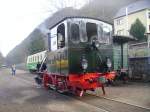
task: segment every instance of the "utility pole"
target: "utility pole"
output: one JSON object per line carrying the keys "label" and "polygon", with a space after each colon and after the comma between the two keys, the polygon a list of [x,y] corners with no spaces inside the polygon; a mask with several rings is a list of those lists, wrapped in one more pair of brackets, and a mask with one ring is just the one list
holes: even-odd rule
{"label": "utility pole", "polygon": [[126,7],[126,36],[129,36],[129,32],[128,25],[128,7]]}

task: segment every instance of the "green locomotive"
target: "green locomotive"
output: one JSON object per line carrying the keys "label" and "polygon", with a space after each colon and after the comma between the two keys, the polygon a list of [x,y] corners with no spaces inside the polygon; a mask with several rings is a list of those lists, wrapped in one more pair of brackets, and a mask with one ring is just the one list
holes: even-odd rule
{"label": "green locomotive", "polygon": [[[88,18],[68,18],[63,21],[50,29],[50,35],[49,40],[51,41],[49,46],[50,52],[48,52],[47,59],[48,69],[50,72],[55,73],[67,75],[70,73],[97,72],[106,72],[108,67],[107,64],[109,60],[109,63],[113,63],[113,57],[112,38],[112,34],[111,36],[112,30],[112,25],[109,24],[101,21]],[[113,70],[113,66],[110,66],[110,70]]]}
{"label": "green locomotive", "polygon": [[106,78],[114,78],[115,74],[114,69],[117,69],[116,64],[114,61],[114,49],[112,33],[113,29],[112,30],[112,25],[103,21],[91,18],[83,17],[68,17],[61,20],[53,26],[49,26],[47,22],[43,23],[48,29],[47,36],[48,34],[47,44],[48,48],[43,62],[47,64],[47,69],[42,74],[42,82],[45,88],[52,88],[57,90],[60,92],[64,92],[68,91],[82,96],[86,90],[94,90],[99,87],[102,87],[103,93],[105,93],[103,84],[106,80]]}

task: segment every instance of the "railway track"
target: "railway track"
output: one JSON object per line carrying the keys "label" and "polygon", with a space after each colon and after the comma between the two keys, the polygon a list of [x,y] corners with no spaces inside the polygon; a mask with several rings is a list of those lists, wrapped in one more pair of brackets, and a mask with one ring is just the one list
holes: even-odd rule
{"label": "railway track", "polygon": [[105,99],[105,98],[92,95],[88,94],[85,94],[85,96],[81,98],[76,97],[74,98],[83,102],[94,106],[102,109],[108,112],[150,112],[150,109],[143,108],[138,106],[133,105],[120,102],[108,99]]}

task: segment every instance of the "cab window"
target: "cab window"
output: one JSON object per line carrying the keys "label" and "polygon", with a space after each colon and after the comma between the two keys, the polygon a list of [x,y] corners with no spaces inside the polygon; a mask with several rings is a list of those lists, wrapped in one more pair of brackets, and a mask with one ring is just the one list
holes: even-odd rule
{"label": "cab window", "polygon": [[99,25],[98,29],[98,33],[99,37],[98,35],[99,38],[99,42],[105,44],[110,44],[111,31],[110,30],[107,26]]}
{"label": "cab window", "polygon": [[49,50],[53,51],[57,50],[57,27],[53,27],[55,28],[51,29],[50,34],[50,39],[51,45],[50,43],[51,46],[50,47],[51,49]]}
{"label": "cab window", "polygon": [[81,21],[80,24],[80,33],[81,31],[80,36],[80,41],[83,42],[87,42],[88,40],[86,32],[86,26],[85,22]]}
{"label": "cab window", "polygon": [[86,23],[86,29],[88,40],[89,41],[90,41],[94,38],[98,38],[97,29],[97,24],[93,23],[88,23],[90,22]]}
{"label": "cab window", "polygon": [[65,47],[65,26],[66,25],[62,24],[58,26],[57,31],[57,48],[59,49]]}
{"label": "cab window", "polygon": [[110,43],[110,39],[111,33],[109,28],[105,26],[104,28],[103,26],[103,37],[104,43],[109,44]]}
{"label": "cab window", "polygon": [[79,29],[79,25],[75,23],[72,23],[71,26],[71,41],[74,43],[79,43],[80,35]]}

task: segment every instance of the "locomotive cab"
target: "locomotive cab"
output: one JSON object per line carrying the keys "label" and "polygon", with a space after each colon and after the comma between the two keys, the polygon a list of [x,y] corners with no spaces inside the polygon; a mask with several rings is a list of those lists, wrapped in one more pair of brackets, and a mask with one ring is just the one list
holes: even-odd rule
{"label": "locomotive cab", "polygon": [[[76,73],[89,72],[87,73],[99,72],[103,73],[113,69],[113,68],[114,67],[110,66],[112,62],[112,39],[111,34],[112,30],[112,26],[108,24],[97,20],[87,19],[81,19],[77,18],[79,19],[74,19],[70,20],[68,29],[70,30],[69,33],[68,44],[69,62],[69,71],[72,73]],[[109,67],[108,64],[108,60],[109,62]]]}

